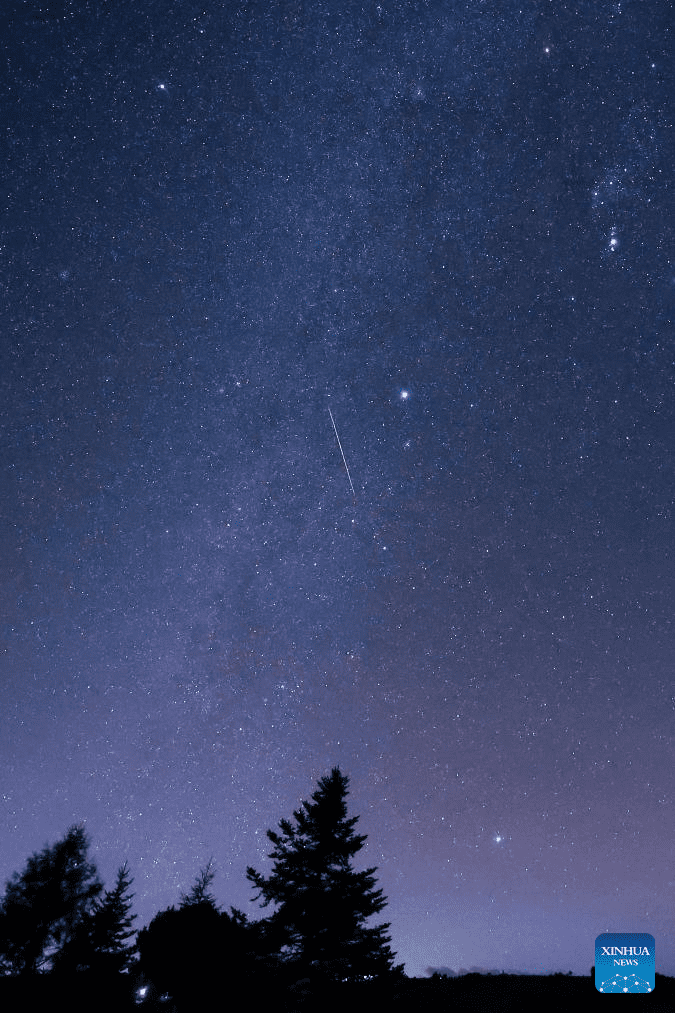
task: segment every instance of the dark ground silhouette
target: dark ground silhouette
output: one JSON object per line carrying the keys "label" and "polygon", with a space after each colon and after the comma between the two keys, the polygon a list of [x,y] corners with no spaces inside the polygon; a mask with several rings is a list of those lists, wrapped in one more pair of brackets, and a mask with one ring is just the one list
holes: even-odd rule
{"label": "dark ground silhouette", "polygon": [[[29,983],[15,978],[0,979],[0,1008],[7,1013],[62,1008],[70,1013],[131,1013],[199,1013],[226,1007],[236,1001],[255,1005],[267,1003],[280,1013],[336,1013],[345,1009],[352,1013],[372,1013],[373,1009],[382,1008],[395,1013],[410,1013],[460,1010],[464,1013],[487,1013],[495,1009],[502,1013],[521,1013],[526,1005],[552,1013],[568,1013],[578,1007],[605,1001],[595,989],[593,977],[564,975],[534,976],[501,974],[483,975],[475,973],[453,978],[402,978],[395,982],[373,982],[314,985],[306,980],[287,988],[266,988],[257,980],[230,974],[222,976],[220,987],[206,995],[191,994],[181,1002],[161,1000],[157,992],[149,989],[145,1001],[139,1002],[137,977],[121,974],[118,989],[102,991],[95,978],[83,973],[67,988],[63,983],[55,984],[46,974]],[[675,979],[657,973],[654,993],[630,997],[631,1009],[648,1009],[655,1013],[671,1013],[675,1008]]]}

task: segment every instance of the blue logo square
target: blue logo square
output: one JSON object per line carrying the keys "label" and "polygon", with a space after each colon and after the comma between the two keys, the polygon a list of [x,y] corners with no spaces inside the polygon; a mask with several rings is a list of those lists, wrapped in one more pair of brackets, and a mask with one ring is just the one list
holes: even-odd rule
{"label": "blue logo square", "polygon": [[595,985],[597,990],[603,993],[640,993],[653,992],[655,985],[655,939],[650,933],[604,933],[597,937],[595,943]]}

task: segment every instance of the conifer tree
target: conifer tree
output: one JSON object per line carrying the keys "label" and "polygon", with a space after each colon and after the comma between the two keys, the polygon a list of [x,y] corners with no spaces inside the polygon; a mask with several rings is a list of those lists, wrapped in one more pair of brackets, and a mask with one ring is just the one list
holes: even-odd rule
{"label": "conifer tree", "polygon": [[381,889],[375,889],[374,867],[358,872],[353,869],[352,860],[367,839],[353,831],[359,817],[347,818],[348,778],[334,767],[330,775],[320,779],[311,803],[305,802],[293,814],[295,824],[283,818],[280,822],[281,835],[269,829],[266,834],[275,847],[269,856],[274,862],[272,873],[266,878],[250,866],[246,875],[259,891],[255,899],[262,899],[261,906],[277,905],[275,912],[266,921],[266,937],[275,941],[278,957],[299,977],[332,981],[356,981],[402,973],[403,965],[393,966],[394,955],[389,947],[390,938],[386,933],[389,923],[368,927],[365,920],[384,909],[386,902]]}
{"label": "conifer tree", "polygon": [[89,841],[82,826],[71,826],[63,840],[30,856],[23,874],[14,873],[6,885],[6,892],[0,904],[0,969],[4,974],[30,976],[47,969],[74,937],[82,920],[87,917],[103,887],[94,864],[89,862],[87,856]]}
{"label": "conifer tree", "polygon": [[218,910],[218,906],[213,895],[210,891],[209,888],[215,877],[215,872],[212,867],[214,859],[210,859],[205,868],[201,869],[189,893],[181,895],[181,900],[180,907],[183,908],[199,904],[207,904],[214,908],[214,910]]}
{"label": "conifer tree", "polygon": [[127,970],[136,947],[127,943],[136,934],[131,925],[137,916],[130,913],[134,894],[129,893],[133,879],[129,874],[126,861],[118,870],[115,887],[110,891],[106,891],[103,901],[96,903],[93,918],[93,941],[96,954],[103,959],[108,967],[118,973]]}
{"label": "conifer tree", "polygon": [[62,973],[81,971],[90,971],[102,978],[110,978],[128,969],[136,948],[127,943],[136,934],[131,926],[137,915],[130,913],[133,894],[129,893],[132,881],[126,863],[118,871],[115,887],[104,894],[103,898],[95,901],[91,911],[82,918],[69,942],[61,950],[54,963],[54,969]]}

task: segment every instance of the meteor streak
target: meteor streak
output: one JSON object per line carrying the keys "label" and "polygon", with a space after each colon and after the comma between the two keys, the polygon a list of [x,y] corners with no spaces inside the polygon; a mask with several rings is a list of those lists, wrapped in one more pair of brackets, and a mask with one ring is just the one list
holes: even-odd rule
{"label": "meteor streak", "polygon": [[329,413],[343,461],[346,471],[353,496],[355,497],[355,491],[347,463],[336,426],[330,407],[328,407]]}

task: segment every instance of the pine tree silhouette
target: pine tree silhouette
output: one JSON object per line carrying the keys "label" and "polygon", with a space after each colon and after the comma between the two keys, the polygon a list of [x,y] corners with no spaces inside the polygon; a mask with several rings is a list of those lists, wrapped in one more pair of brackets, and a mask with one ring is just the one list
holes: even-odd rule
{"label": "pine tree silhouette", "polygon": [[83,826],[71,826],[63,840],[30,856],[23,874],[14,873],[6,885],[6,892],[0,904],[0,970],[3,974],[30,976],[49,969],[76,935],[82,922],[90,913],[103,887],[94,864],[87,861],[88,841]]}
{"label": "pine tree silhouette", "polygon": [[311,980],[336,981],[359,981],[402,974],[403,965],[393,966],[394,955],[389,947],[390,937],[386,935],[389,923],[368,927],[365,920],[384,909],[386,902],[381,889],[375,889],[374,867],[358,873],[352,868],[352,859],[363,846],[367,837],[353,833],[358,817],[347,818],[348,778],[334,767],[330,775],[320,779],[311,803],[305,802],[293,814],[295,825],[284,819],[280,821],[281,834],[268,830],[267,835],[275,848],[268,857],[274,860],[273,872],[266,878],[250,866],[246,876],[257,888],[264,907],[274,902],[276,910],[266,921],[266,936],[281,962],[298,978],[309,976]]}
{"label": "pine tree silhouette", "polygon": [[131,925],[137,916],[130,913],[133,894],[129,893],[132,881],[126,863],[118,870],[115,887],[94,902],[91,911],[82,917],[71,937],[54,959],[54,970],[62,975],[80,972],[89,972],[101,981],[108,980],[128,969],[135,952],[135,946],[128,946],[128,940],[135,935]]}
{"label": "pine tree silhouette", "polygon": [[183,893],[181,896],[181,908],[203,903],[210,904],[216,911],[218,908],[215,899],[209,889],[210,885],[215,877],[215,872],[212,867],[214,859],[210,859],[205,868],[201,870],[197,877],[193,886],[188,894]]}

